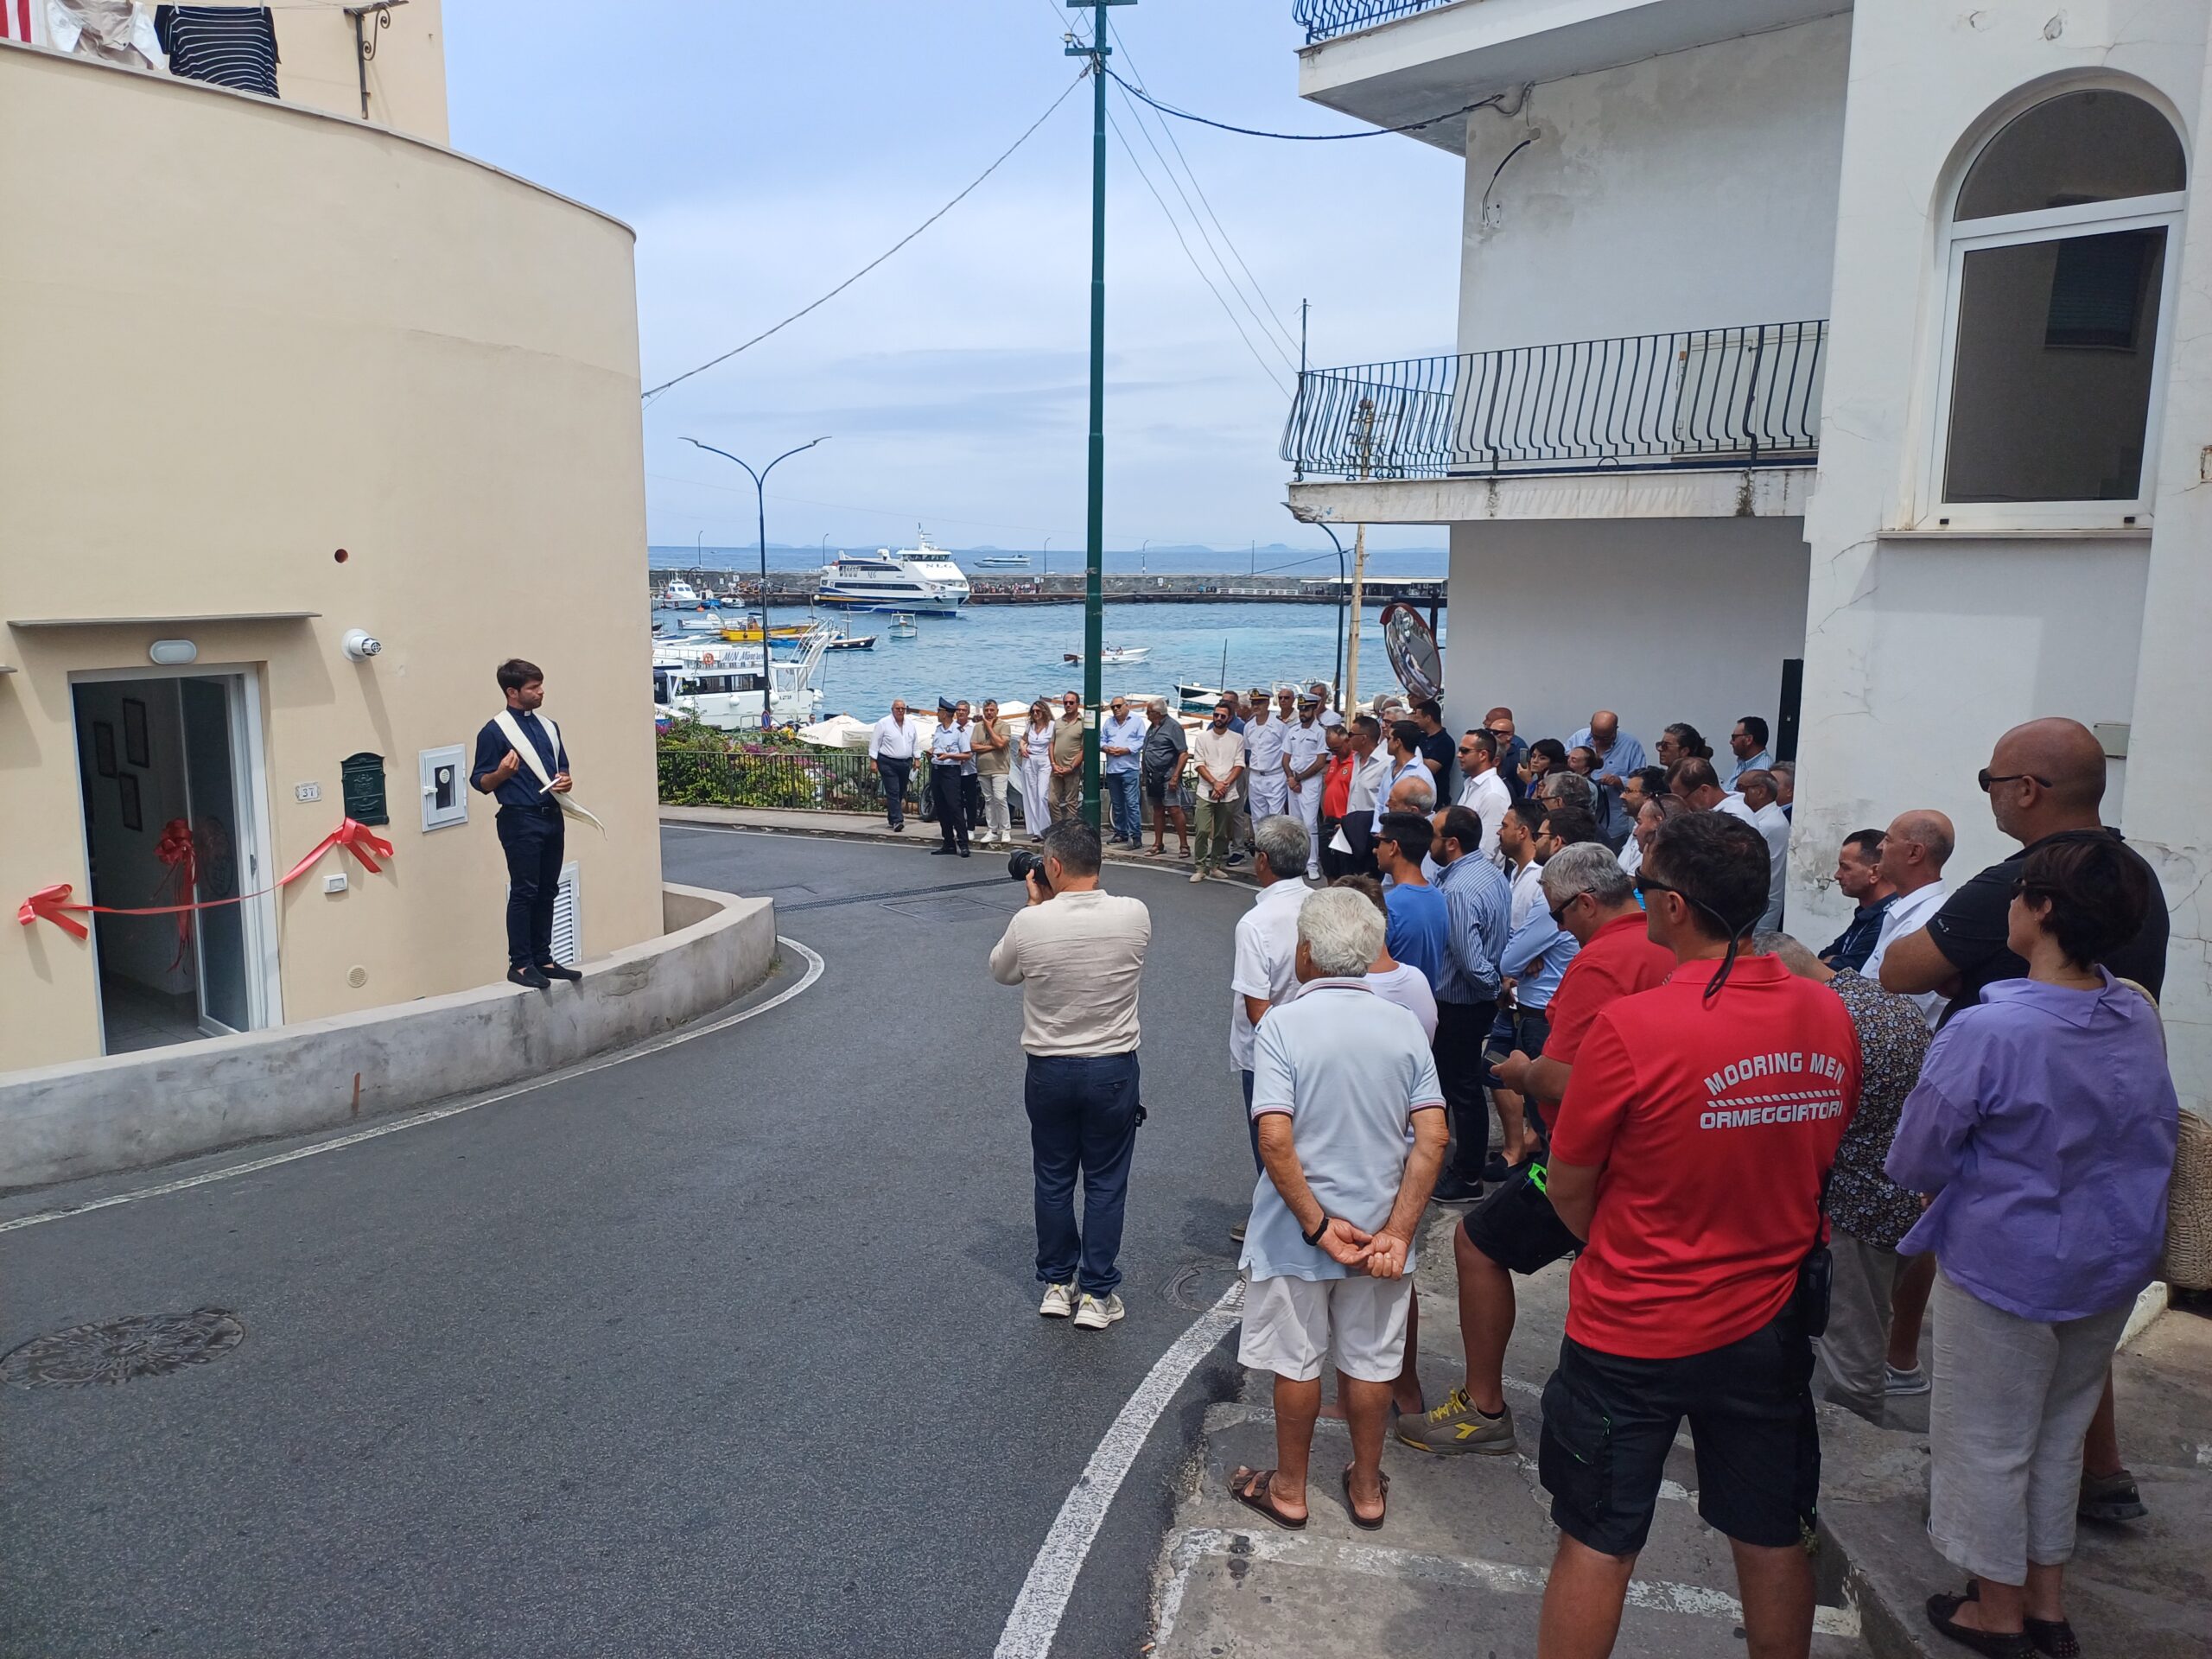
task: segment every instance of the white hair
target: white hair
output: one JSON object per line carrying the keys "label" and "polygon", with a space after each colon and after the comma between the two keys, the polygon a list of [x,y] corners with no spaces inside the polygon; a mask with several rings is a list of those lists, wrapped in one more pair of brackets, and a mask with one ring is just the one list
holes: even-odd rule
{"label": "white hair", "polygon": [[1591,893],[1599,904],[1611,909],[1627,902],[1634,893],[1631,878],[1621,869],[1615,855],[1601,842],[1573,844],[1559,851],[1543,866],[1539,883],[1549,905],[1561,909],[1575,897],[1586,892]]}
{"label": "white hair", "polygon": [[1433,813],[1436,804],[1436,795],[1433,783],[1427,779],[1408,776],[1392,788],[1386,808],[1403,796],[1405,799],[1404,810],[1422,814]]}
{"label": "white hair", "polygon": [[1271,870],[1277,878],[1292,879],[1304,874],[1312,846],[1303,821],[1284,814],[1262,817],[1254,825],[1253,836],[1257,851],[1267,857]]}
{"label": "white hair", "polygon": [[1352,888],[1326,888],[1313,893],[1300,909],[1298,928],[1299,940],[1307,947],[1314,968],[1326,976],[1363,977],[1383,946],[1386,928],[1383,916],[1366,895]]}

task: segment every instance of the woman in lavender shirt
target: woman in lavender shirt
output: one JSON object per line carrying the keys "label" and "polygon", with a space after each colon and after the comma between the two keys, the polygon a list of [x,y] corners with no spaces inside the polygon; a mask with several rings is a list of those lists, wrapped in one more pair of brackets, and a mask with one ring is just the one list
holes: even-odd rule
{"label": "woman in lavender shirt", "polygon": [[2116,1343],[2138,1293],[2152,1280],[2162,1245],[2178,1112],[2154,1005],[2095,963],[2138,932],[2151,896],[2144,872],[2110,836],[2058,840],[2025,860],[2010,907],[2008,946],[2029,963],[2028,978],[1993,983],[1938,1034],[1902,1116],[1885,1169],[1899,1185],[1934,1196],[1900,1251],[1936,1255],[1930,1539],[1974,1578],[1965,1593],[1931,1596],[1927,1613],[1936,1630],[1969,1648],[2005,1659],[2037,1653],[2063,1659],[2080,1651],[2062,1606],[2062,1572],[2073,1550],[2082,1443]]}

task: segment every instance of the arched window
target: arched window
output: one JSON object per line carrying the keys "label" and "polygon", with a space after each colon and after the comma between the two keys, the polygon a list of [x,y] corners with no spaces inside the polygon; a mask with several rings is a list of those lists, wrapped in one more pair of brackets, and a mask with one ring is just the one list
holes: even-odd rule
{"label": "arched window", "polygon": [[[1975,157],[1959,188],[1948,237],[1947,333],[1942,371],[1944,416],[1935,458],[1942,513],[1961,508],[1969,522],[2082,523],[2144,511],[2152,490],[2146,464],[2164,324],[2171,313],[2171,245],[2186,197],[2183,149],[2170,121],[2144,99],[2113,89],[2072,91],[2034,105],[2002,126]],[[2081,503],[2108,504],[2085,514]]]}

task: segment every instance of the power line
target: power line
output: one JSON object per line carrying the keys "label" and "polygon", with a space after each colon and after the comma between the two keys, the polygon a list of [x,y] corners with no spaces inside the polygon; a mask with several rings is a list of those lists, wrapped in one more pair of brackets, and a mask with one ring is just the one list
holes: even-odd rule
{"label": "power line", "polygon": [[1129,93],[1163,114],[1242,136],[1291,142],[1338,142],[1414,132],[1501,104],[1503,96],[1496,94],[1419,122],[1396,126],[1332,134],[1296,134],[1253,129],[1219,121],[1165,104],[1141,89],[1132,86],[1109,66],[1103,72]]}
{"label": "power line", "polygon": [[[1271,299],[1267,295],[1216,211],[1168,123],[1155,113],[1151,118],[1168,141],[1199,200],[1260,302],[1260,307],[1284,346],[1287,362],[1294,343]],[[1140,86],[1145,79],[1129,52],[1121,30],[1109,23],[1109,30]]]}
{"label": "power line", "polygon": [[890,258],[937,222],[980,186],[1046,122],[1090,72],[1087,66],[1020,137],[965,188],[891,247],[822,296],[743,343],[642,393],[641,401],[648,403],[677,384],[714,367],[758,344],[821,307]]}
{"label": "power line", "polygon": [[1145,170],[1134,149],[1128,143],[1121,124],[1109,112],[1109,123],[1138,176],[1160,206],[1189,263],[1222,308],[1256,364],[1281,394],[1287,397],[1290,393],[1254,343],[1226,298],[1193,253],[1179,222]]}
{"label": "power line", "polygon": [[1157,143],[1153,139],[1148,124],[1142,118],[1141,107],[1123,92],[1123,102],[1176,192],[1222,274],[1246,311],[1262,329],[1262,337],[1287,368],[1295,372],[1297,363],[1274,334],[1268,331],[1268,321],[1238,283],[1225,258],[1217,248],[1205,222]]}

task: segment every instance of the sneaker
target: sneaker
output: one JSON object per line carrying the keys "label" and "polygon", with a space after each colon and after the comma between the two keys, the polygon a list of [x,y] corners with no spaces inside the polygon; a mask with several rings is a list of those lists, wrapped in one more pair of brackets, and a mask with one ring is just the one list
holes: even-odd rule
{"label": "sneaker", "polygon": [[1483,1180],[1494,1184],[1503,1183],[1510,1178],[1510,1169],[1502,1151],[1493,1151],[1487,1156],[1483,1173]]}
{"label": "sneaker", "polygon": [[1241,1243],[1244,1242],[1247,1235],[1248,1221],[1241,1220],[1232,1224],[1230,1230],[1230,1236],[1233,1241]]}
{"label": "sneaker", "polygon": [[1885,1395],[1891,1396],[1905,1396],[1924,1395],[1930,1391],[1930,1382],[1923,1368],[1916,1365],[1909,1370],[1902,1370],[1885,1365]]}
{"label": "sneaker", "polygon": [[1432,1202],[1441,1204],[1473,1203],[1483,1196],[1483,1186],[1480,1180],[1467,1180],[1452,1172],[1447,1172],[1439,1179],[1432,1194]]}
{"label": "sneaker", "polygon": [[1109,1293],[1103,1300],[1085,1292],[1080,1297],[1072,1323],[1077,1329],[1103,1330],[1124,1318],[1126,1310],[1118,1294]]}
{"label": "sneaker", "polygon": [[2101,1522],[2116,1522],[2142,1518],[2149,1513],[2131,1473],[2123,1468],[2104,1476],[2084,1476],[2077,1502],[2077,1515],[2080,1518]]}
{"label": "sneaker", "polygon": [[1067,1282],[1047,1284],[1038,1311],[1041,1316],[1051,1318],[1068,1318],[1074,1311],[1076,1287],[1071,1281]]}
{"label": "sneaker", "polygon": [[1241,852],[1231,852],[1227,858],[1226,862],[1229,867],[1233,868],[1243,863],[1245,855]]}
{"label": "sneaker", "polygon": [[1516,1449],[1512,1415],[1509,1403],[1499,1417],[1492,1418],[1477,1410],[1464,1389],[1455,1389],[1444,1403],[1418,1416],[1399,1415],[1395,1427],[1397,1439],[1412,1447],[1440,1455],[1511,1455]]}

